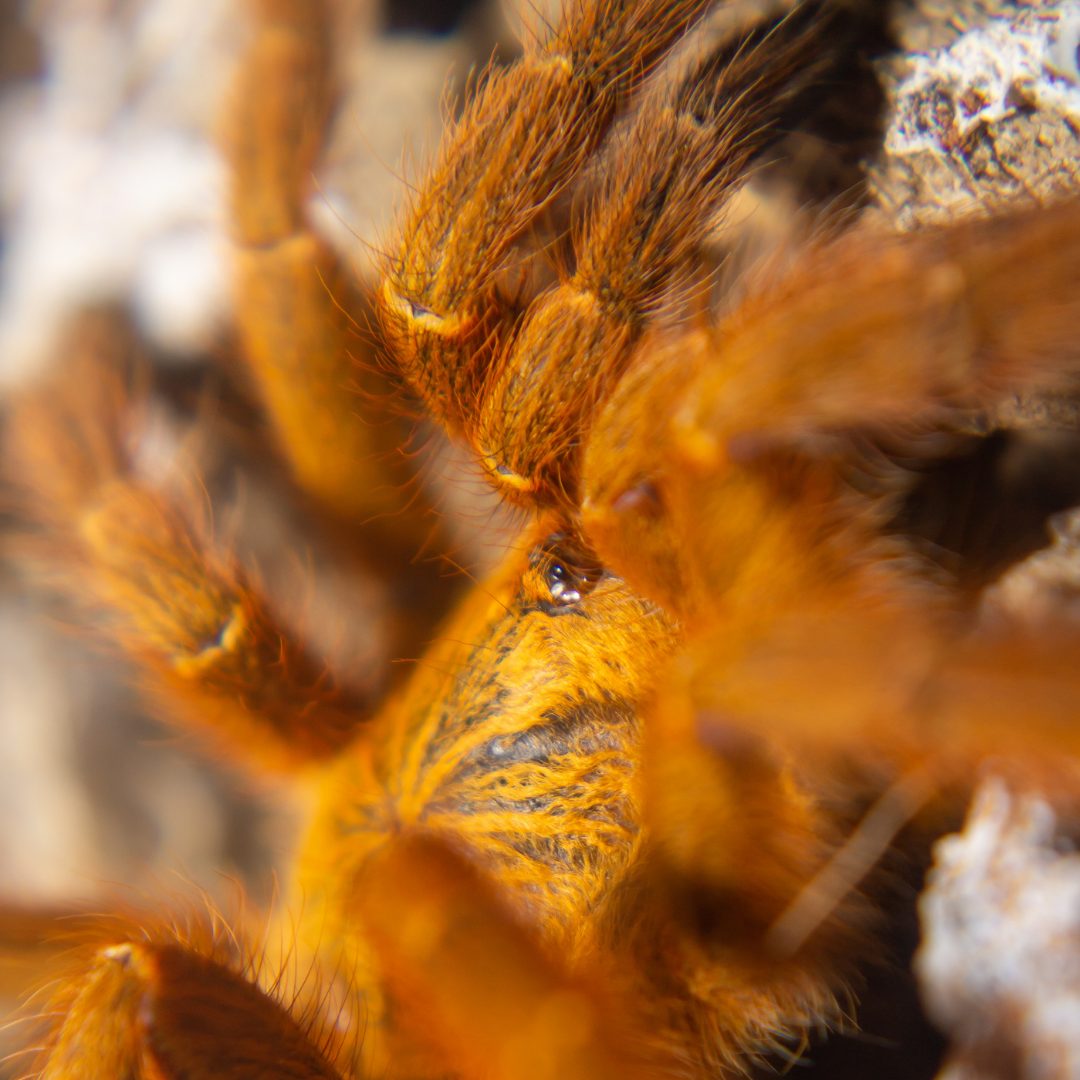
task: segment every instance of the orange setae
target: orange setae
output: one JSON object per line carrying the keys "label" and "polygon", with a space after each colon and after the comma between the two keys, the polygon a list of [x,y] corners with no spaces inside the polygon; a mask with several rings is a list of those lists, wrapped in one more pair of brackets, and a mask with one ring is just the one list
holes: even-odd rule
{"label": "orange setae", "polygon": [[[277,910],[239,915],[230,928],[128,914],[94,928],[44,999],[40,1076],[211,1077],[711,1078],[792,1060],[826,1029],[843,1028],[888,925],[873,865],[910,820],[932,831],[987,762],[1069,805],[1077,795],[1075,629],[1064,617],[1034,627],[981,613],[960,552],[941,560],[918,517],[934,472],[970,451],[1004,398],[1074,393],[1080,313],[1080,203],[1073,201],[896,236],[848,212],[832,216],[810,242],[763,260],[725,306],[717,297],[716,215],[730,213],[748,173],[784,157],[784,139],[842,96],[853,60],[879,38],[882,6],[853,0],[717,6],[706,0],[567,0],[563,22],[529,39],[519,60],[481,76],[423,180],[406,198],[376,284],[355,282],[303,209],[334,97],[331,0],[252,0],[252,32],[220,130],[231,179],[238,370],[270,433],[261,444],[327,555],[378,588],[366,609],[344,612],[385,655],[421,657],[396,683],[360,654],[335,657],[312,623],[290,616],[279,582],[250,568],[214,527],[196,456],[178,452],[164,474],[144,461],[150,392],[129,387],[110,358],[80,362],[19,396],[4,431],[10,476],[50,581],[97,616],[108,645],[129,657],[157,713],[265,785],[300,794],[307,817]],[[446,615],[451,587],[417,552],[450,544],[407,446],[409,394],[433,422],[472,448],[478,474],[525,519],[497,566]],[[519,268],[545,228],[556,268],[546,276]],[[369,302],[378,336],[356,329]]]}

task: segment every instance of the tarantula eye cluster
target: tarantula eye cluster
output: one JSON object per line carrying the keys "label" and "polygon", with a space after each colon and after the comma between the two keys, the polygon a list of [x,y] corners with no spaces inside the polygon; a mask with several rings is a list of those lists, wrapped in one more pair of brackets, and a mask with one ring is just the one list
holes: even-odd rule
{"label": "tarantula eye cluster", "polygon": [[539,571],[550,598],[551,607],[556,610],[568,608],[577,604],[592,591],[605,574],[604,569],[596,557],[579,541],[562,532],[550,536],[532,557],[533,566]]}

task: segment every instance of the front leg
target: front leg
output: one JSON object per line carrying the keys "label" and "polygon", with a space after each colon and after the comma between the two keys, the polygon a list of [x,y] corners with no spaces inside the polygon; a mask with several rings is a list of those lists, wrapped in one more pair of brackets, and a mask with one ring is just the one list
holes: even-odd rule
{"label": "front leg", "polygon": [[[290,772],[335,755],[351,740],[382,689],[374,672],[358,672],[349,689],[278,615],[268,590],[215,540],[206,494],[197,473],[181,459],[169,477],[154,477],[139,454],[141,405],[100,355],[83,356],[19,400],[6,434],[5,457],[11,478],[20,485],[26,517],[36,528],[34,559],[53,585],[85,608],[92,621],[101,621],[107,638],[133,661],[159,713],[253,771]],[[387,618],[381,608],[370,613],[373,619]]]}

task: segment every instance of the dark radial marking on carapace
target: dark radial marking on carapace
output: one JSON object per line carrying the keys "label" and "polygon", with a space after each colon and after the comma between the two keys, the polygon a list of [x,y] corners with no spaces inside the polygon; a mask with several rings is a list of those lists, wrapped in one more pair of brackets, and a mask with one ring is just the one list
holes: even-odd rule
{"label": "dark radial marking on carapace", "polygon": [[[448,693],[439,705],[439,720],[425,751],[420,770],[425,772],[439,760],[464,729],[471,729],[483,724],[504,707],[512,688],[502,685],[502,661],[521,644],[524,632],[523,620],[530,614],[519,595],[489,629],[483,640],[473,644],[461,661]],[[487,673],[477,680],[476,672]]]}
{"label": "dark radial marking on carapace", "polygon": [[512,852],[564,873],[600,865],[612,848],[629,848],[639,828],[626,793],[637,734],[636,709],[625,701],[570,701],[565,712],[549,711],[519,732],[497,735],[465,754],[425,810],[425,819],[435,824],[490,816],[491,830],[483,830],[509,858]]}
{"label": "dark radial marking on carapace", "polygon": [[451,785],[494,773],[501,776],[516,765],[550,765],[554,759],[570,756],[588,759],[603,751],[623,751],[626,747],[626,740],[633,712],[624,702],[584,702],[575,705],[564,715],[550,709],[544,713],[539,722],[514,733],[497,735],[465,757],[449,781]]}

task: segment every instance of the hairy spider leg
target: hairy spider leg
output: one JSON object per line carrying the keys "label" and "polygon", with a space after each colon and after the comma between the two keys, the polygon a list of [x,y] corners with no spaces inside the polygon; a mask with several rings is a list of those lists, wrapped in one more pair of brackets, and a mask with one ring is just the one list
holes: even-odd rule
{"label": "hairy spider leg", "polygon": [[[586,451],[582,513],[586,532],[603,561],[652,598],[690,623],[744,603],[747,612],[765,607],[762,597],[813,596],[865,567],[873,577],[890,548],[879,532],[904,471],[859,458],[874,439],[894,441],[906,456],[931,455],[939,444],[919,436],[941,431],[1008,394],[1069,385],[1079,360],[1075,327],[1080,311],[1080,202],[901,236],[858,230],[810,250],[783,274],[761,276],[757,290],[723,323],[644,345],[598,420]],[[631,436],[645,424],[662,433],[656,446]]]}
{"label": "hairy spider leg", "polygon": [[[47,1080],[109,1080],[130,1076],[177,1080],[183,1076],[211,1080],[255,1080],[270,1076],[286,1076],[304,1080],[340,1080],[345,1074],[335,1067],[334,1058],[349,1056],[334,1031],[315,1014],[297,1014],[286,973],[267,974],[256,952],[243,939],[241,926],[225,926],[220,917],[207,914],[169,923],[157,918],[131,915],[86,921],[78,930],[68,929],[68,954],[53,967],[54,980],[30,1003],[50,1025],[33,1074]],[[260,975],[276,985],[268,994],[256,986]]]}
{"label": "hairy spider leg", "polygon": [[296,482],[348,525],[353,540],[362,545],[364,558],[400,573],[405,564],[437,533],[437,520],[414,474],[414,462],[406,451],[412,431],[390,379],[376,359],[372,330],[363,324],[366,309],[351,272],[311,225],[306,208],[314,171],[334,101],[331,5],[325,0],[252,0],[252,39],[245,51],[222,121],[222,143],[229,169],[236,313],[242,353]]}
{"label": "hairy spider leg", "polygon": [[647,93],[632,123],[616,133],[603,155],[597,184],[575,229],[576,266],[560,285],[533,301],[508,348],[495,358],[483,390],[471,439],[493,485],[509,500],[531,506],[578,505],[581,451],[594,416],[623,373],[645,328],[668,312],[669,321],[677,320],[678,297],[686,298],[703,275],[693,263],[731,192],[745,179],[749,160],[783,130],[782,118],[845,56],[855,19],[841,19],[835,3],[804,3],[793,11],[748,30],[742,27],[702,52],[682,75],[667,78]]}
{"label": "hairy spider leg", "polygon": [[391,246],[377,300],[384,333],[400,370],[435,419],[457,434],[469,430],[490,358],[511,333],[517,305],[497,289],[496,275],[505,268],[512,246],[554,196],[572,181],[609,127],[620,101],[645,70],[710,6],[710,0],[679,0],[659,5],[648,0],[574,0],[564,6],[565,23],[544,36],[527,39],[523,58],[505,70],[492,69],[444,142],[426,178],[402,212],[398,241]]}
{"label": "hairy spider leg", "polygon": [[324,663],[315,658],[293,628],[282,623],[259,582],[216,542],[198,477],[180,465],[168,479],[149,475],[132,456],[139,410],[118,372],[109,369],[84,336],[75,340],[91,352],[24,396],[15,409],[7,434],[7,459],[24,490],[27,515],[40,529],[33,557],[61,592],[86,605],[108,639],[135,662],[143,687],[164,716],[256,775],[265,771],[291,773],[336,754],[350,739],[372,706],[363,688],[346,690]]}
{"label": "hairy spider leg", "polygon": [[648,1032],[641,1028],[629,1002],[594,970],[567,971],[564,957],[546,948],[507,908],[502,889],[436,835],[420,832],[396,841],[364,870],[357,892],[357,910],[398,1000],[404,1003],[399,1023],[438,1052],[437,1059],[464,1077],[511,1080],[641,1080],[678,1068],[676,1057],[656,1048]]}
{"label": "hairy spider leg", "polygon": [[[1050,792],[1074,793],[1078,768],[1076,634],[1073,627],[974,627],[900,539],[882,534],[900,471],[867,451],[867,440],[892,438],[911,455],[925,446],[919,439],[1009,391],[1062,385],[1075,375],[1080,212],[1070,205],[904,237],[853,235],[823,247],[760,293],[724,324],[665,341],[647,340],[596,424],[586,456],[583,523],[601,558],[684,621],[684,649],[669,662],[643,715],[642,813],[652,836],[655,880],[687,910],[710,913],[683,952],[690,993],[675,995],[675,1004],[700,999],[719,950],[726,959],[721,987],[740,969],[739,950],[710,936],[761,945],[750,955],[789,997],[787,1031],[799,1030],[798,993],[804,994],[803,1024],[824,1015],[845,974],[834,958],[852,953],[844,937],[861,923],[854,890],[880,851],[863,831],[864,865],[852,871],[839,825],[852,825],[807,778],[845,774],[850,791],[893,798],[894,832],[937,790],[966,782],[985,760]],[[630,434],[645,429],[662,433],[655,447]]]}

